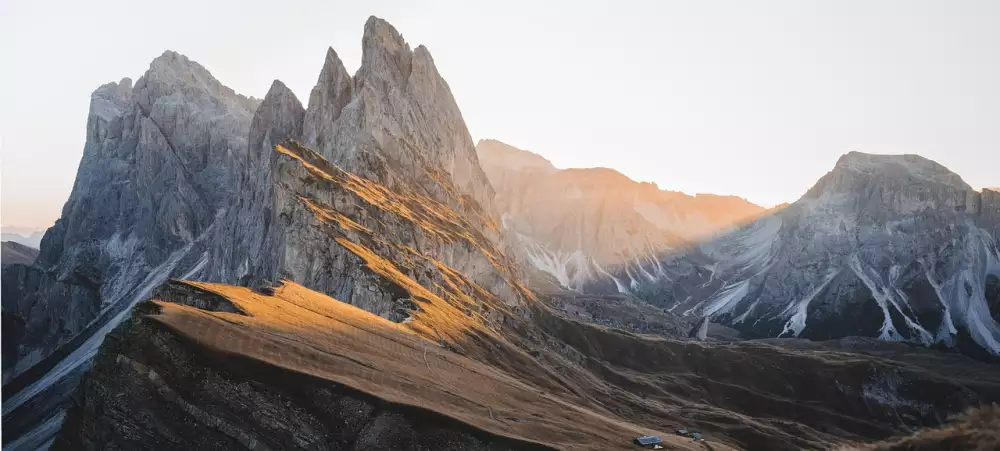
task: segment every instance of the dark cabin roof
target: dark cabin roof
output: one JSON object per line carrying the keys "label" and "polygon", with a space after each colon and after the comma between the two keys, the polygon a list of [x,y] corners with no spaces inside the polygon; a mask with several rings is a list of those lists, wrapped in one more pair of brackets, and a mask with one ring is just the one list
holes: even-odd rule
{"label": "dark cabin roof", "polygon": [[634,443],[641,445],[647,445],[658,444],[662,443],[661,439],[656,436],[642,436],[634,438]]}

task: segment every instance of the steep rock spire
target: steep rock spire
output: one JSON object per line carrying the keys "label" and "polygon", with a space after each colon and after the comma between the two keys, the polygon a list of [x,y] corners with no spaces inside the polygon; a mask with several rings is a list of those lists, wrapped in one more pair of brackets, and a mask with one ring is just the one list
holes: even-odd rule
{"label": "steep rock spire", "polygon": [[274,227],[278,213],[275,209],[274,192],[274,172],[278,155],[274,150],[274,146],[286,140],[300,137],[305,110],[290,89],[279,80],[275,80],[254,115],[250,126],[246,167],[241,179],[239,190],[242,194],[237,207],[229,213],[222,235],[235,237],[232,245],[224,242],[215,248],[216,258],[209,272],[222,279],[237,280],[248,274],[258,277],[274,277],[281,263],[281,253],[277,251],[280,244],[280,232]]}
{"label": "steep rock spire", "polygon": [[251,158],[259,157],[263,154],[270,154],[274,145],[288,138],[295,138],[301,135],[303,119],[305,111],[300,102],[288,87],[279,80],[274,80],[268,92],[254,114],[250,127],[249,141],[248,142]]}
{"label": "steep rock spire", "polygon": [[[353,127],[358,134],[351,148],[337,149],[341,154],[330,155],[332,160],[356,172],[365,172],[363,158],[358,152],[373,151],[394,166],[403,170],[403,176],[430,191],[455,189],[458,194],[470,196],[486,211],[493,213],[493,191],[479,163],[470,134],[449,87],[438,72],[428,50],[421,45],[412,51],[395,28],[380,18],[371,17],[365,25],[362,64],[354,78],[353,103],[344,109],[342,121],[345,127]],[[444,182],[452,186],[434,188]]]}
{"label": "steep rock spire", "polygon": [[335,124],[345,106],[351,101],[353,90],[353,81],[335,50],[330,47],[327,52],[325,61],[317,82],[310,95],[308,109],[305,114],[302,137],[304,142],[325,154],[329,154],[328,145],[335,141],[335,135],[338,129]]}

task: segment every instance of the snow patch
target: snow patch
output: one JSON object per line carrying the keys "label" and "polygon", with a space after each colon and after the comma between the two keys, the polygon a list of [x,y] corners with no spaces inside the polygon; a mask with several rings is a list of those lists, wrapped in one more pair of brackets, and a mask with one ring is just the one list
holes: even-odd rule
{"label": "snow patch", "polygon": [[840,270],[832,270],[824,279],[822,283],[812,291],[805,297],[797,302],[789,305],[782,314],[787,314],[794,309],[794,312],[785,325],[783,330],[778,336],[783,336],[790,331],[794,337],[798,337],[804,329],[806,325],[807,310],[810,303],[840,272]]}
{"label": "snow patch", "polygon": [[[744,299],[748,292],[749,283],[749,279],[745,279],[732,285],[723,286],[712,298],[698,305],[706,305],[701,311],[702,315],[710,317],[716,314],[723,314],[731,311],[734,306]],[[684,313],[685,316],[700,306],[696,306]]]}
{"label": "snow patch", "polygon": [[887,341],[901,341],[904,339],[895,328],[892,322],[891,317],[885,297],[884,290],[867,274],[857,254],[853,254],[849,260],[848,265],[869,290],[883,313],[884,317],[883,325],[880,330],[879,339]]}

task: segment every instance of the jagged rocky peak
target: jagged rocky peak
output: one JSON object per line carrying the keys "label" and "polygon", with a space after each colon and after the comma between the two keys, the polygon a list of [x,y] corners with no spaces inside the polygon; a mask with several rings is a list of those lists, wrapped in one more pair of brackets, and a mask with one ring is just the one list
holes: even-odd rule
{"label": "jagged rocky peak", "polygon": [[413,54],[409,46],[404,40],[401,34],[390,24],[382,19],[372,16],[366,21],[362,42],[362,63],[358,75],[361,81],[371,81],[380,80],[391,81],[395,85],[405,85],[410,74]]}
{"label": "jagged rocky peak", "polygon": [[[95,114],[101,132],[89,134],[72,193],[61,218],[47,234],[37,267],[18,266],[3,272],[5,318],[24,323],[22,329],[4,328],[4,378],[14,377],[34,364],[63,365],[64,350],[73,352],[72,368],[83,368],[92,350],[133,304],[149,297],[152,289],[170,278],[252,284],[263,281],[291,280],[397,322],[423,310],[404,287],[425,286],[417,294],[431,299],[439,293],[452,301],[483,293],[443,292],[461,274],[463,287],[490,291],[489,305],[519,305],[533,296],[525,289],[492,206],[493,192],[475,154],[473,142],[450,91],[424,47],[411,51],[398,33],[382,20],[371,19],[365,29],[363,65],[354,78],[348,76],[335,52],[329,52],[307,111],[284,84],[275,81],[262,103],[227,89],[200,65],[173,51],[162,54],[128,92],[128,82],[104,87],[97,97],[108,100],[108,121]],[[494,312],[482,322],[496,325],[499,313]],[[371,272],[372,265],[400,271]],[[455,315],[474,315],[467,305]],[[300,143],[314,139],[315,150]],[[34,391],[17,399],[27,403]],[[80,342],[89,348],[76,352]],[[447,338],[449,331],[436,327]]]}
{"label": "jagged rocky peak", "polygon": [[[342,215],[379,239],[379,245],[391,236],[472,278],[477,284],[514,303],[517,269],[494,256],[509,254],[504,236],[497,227],[491,189],[474,154],[471,138],[451,97],[424,48],[411,52],[402,37],[383,20],[371,18],[365,28],[363,65],[352,79],[334,49],[327,50],[324,64],[305,111],[289,89],[276,80],[254,116],[249,133],[249,162],[239,207],[230,212],[222,235],[234,237],[235,245],[216,246],[207,269],[213,280],[241,281],[247,278],[294,280],[379,315],[401,319],[396,299],[373,286],[356,272],[361,263],[339,243],[334,243],[330,228]],[[403,221],[380,209],[426,210],[455,219],[455,224],[429,224],[420,213]],[[462,228],[474,250],[438,241],[440,235],[455,227]],[[367,241],[366,236],[351,238],[355,243]],[[356,211],[365,211],[365,216],[355,217]],[[419,236],[415,243],[405,241]]]}
{"label": "jagged rocky peak", "polygon": [[[351,81],[335,52],[328,51],[324,68],[311,95],[303,126],[305,143],[315,147],[327,159],[350,172],[376,178],[381,171],[375,166],[386,165],[406,174],[407,181],[432,192],[450,192],[452,187],[434,187],[441,184],[453,185],[459,194],[471,196],[485,211],[492,212],[493,191],[479,164],[471,137],[449,87],[438,72],[429,51],[421,45],[413,51],[394,27],[381,19],[372,16],[366,24],[362,44],[362,64]],[[445,181],[439,174],[442,170],[447,176]],[[387,180],[390,187],[396,182]]]}
{"label": "jagged rocky peak", "polygon": [[[231,109],[253,110],[260,102],[256,99],[241,95],[221,83],[202,65],[175,51],[168,50],[152,61],[149,68],[136,84],[137,98],[140,105],[147,111],[160,96],[181,96],[173,99],[175,101],[183,100],[188,101],[197,100],[205,95],[224,102]],[[197,106],[204,108],[211,104],[199,102]]]}
{"label": "jagged rocky peak", "polygon": [[255,113],[251,122],[249,143],[251,154],[264,153],[270,154],[274,152],[272,147],[285,139],[298,137],[302,130],[303,118],[306,112],[301,103],[294,94],[285,84],[278,80],[274,80],[270,88]]}
{"label": "jagged rocky peak", "polygon": [[318,149],[328,149],[335,139],[336,125],[342,111],[352,99],[353,87],[353,80],[336,52],[333,48],[328,48],[324,64],[321,70],[317,83],[311,92],[303,133],[303,142]]}

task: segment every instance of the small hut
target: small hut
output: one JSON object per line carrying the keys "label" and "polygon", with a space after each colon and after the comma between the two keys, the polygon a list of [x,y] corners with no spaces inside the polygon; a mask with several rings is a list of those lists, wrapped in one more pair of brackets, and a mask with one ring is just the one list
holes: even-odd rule
{"label": "small hut", "polygon": [[660,438],[656,436],[639,436],[634,439],[633,443],[642,447],[652,449],[659,449],[662,447],[658,446],[663,442]]}

